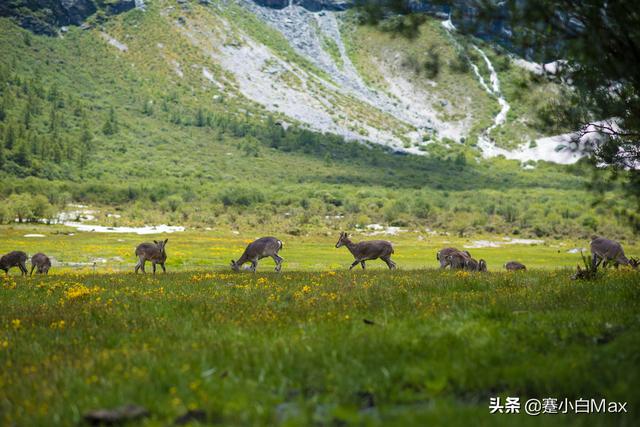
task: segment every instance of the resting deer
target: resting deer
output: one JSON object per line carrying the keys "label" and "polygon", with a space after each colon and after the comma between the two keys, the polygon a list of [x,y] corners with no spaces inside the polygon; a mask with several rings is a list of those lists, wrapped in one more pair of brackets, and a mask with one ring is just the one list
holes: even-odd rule
{"label": "resting deer", "polygon": [[346,232],[341,232],[339,239],[335,246],[337,249],[345,245],[355,258],[349,269],[351,269],[359,263],[364,270],[365,268],[365,261],[369,260],[382,259],[390,269],[396,269],[396,264],[391,260],[391,256],[394,252],[394,250],[391,242],[382,240],[363,241],[358,243],[355,243],[350,240]]}
{"label": "resting deer", "polygon": [[164,273],[166,273],[165,263],[167,258],[165,247],[168,240],[152,241],[155,243],[141,243],[136,249],[135,253],[139,260],[135,267],[135,272],[136,274],[140,268],[144,274],[145,272],[145,265],[146,261],[151,261],[154,275],[156,272],[156,264],[160,265]]}
{"label": "resting deer", "polygon": [[25,264],[27,259],[27,253],[20,251],[13,251],[6,254],[0,258],[0,269],[5,271],[7,276],[10,268],[14,267],[18,267],[21,271],[21,275],[27,275],[27,269]]}
{"label": "resting deer", "polygon": [[613,263],[616,268],[621,264],[631,266],[636,269],[638,265],[636,260],[630,260],[625,256],[624,251],[620,243],[601,237],[593,236],[590,245],[592,256],[592,266],[594,270],[604,261],[603,268],[607,267],[609,263]]}
{"label": "resting deer", "polygon": [[250,269],[255,273],[260,259],[267,257],[272,257],[276,265],[275,270],[276,272],[280,272],[283,260],[277,253],[284,247],[282,241],[274,237],[262,237],[249,244],[242,255],[237,261],[233,260],[231,262],[231,268],[235,271],[239,271],[242,265],[248,262],[252,264]]}
{"label": "resting deer", "polygon": [[41,253],[38,253],[32,256],[31,261],[32,266],[31,268],[30,275],[32,275],[35,268],[38,274],[47,274],[51,266],[51,262],[49,258],[45,254]]}
{"label": "resting deer", "polygon": [[504,264],[505,269],[509,271],[518,271],[520,270],[525,271],[527,267],[523,264],[519,262],[515,261],[511,261]]}
{"label": "resting deer", "polygon": [[437,252],[436,258],[440,263],[440,268],[443,269],[451,265],[447,259],[448,256],[456,254],[461,254],[461,256],[465,256],[471,258],[470,252],[466,251],[461,251],[455,248],[449,247],[441,250]]}

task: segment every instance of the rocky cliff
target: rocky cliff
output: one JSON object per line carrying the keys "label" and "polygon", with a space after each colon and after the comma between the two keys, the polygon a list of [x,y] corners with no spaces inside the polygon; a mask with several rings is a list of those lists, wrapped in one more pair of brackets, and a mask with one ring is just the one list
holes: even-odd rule
{"label": "rocky cliff", "polygon": [[19,25],[37,34],[57,35],[59,27],[70,25],[80,25],[86,19],[101,9],[107,14],[118,14],[136,8],[136,0],[118,0],[107,3],[90,0],[16,0],[11,2],[7,1],[0,2],[0,16],[10,17],[17,21]]}

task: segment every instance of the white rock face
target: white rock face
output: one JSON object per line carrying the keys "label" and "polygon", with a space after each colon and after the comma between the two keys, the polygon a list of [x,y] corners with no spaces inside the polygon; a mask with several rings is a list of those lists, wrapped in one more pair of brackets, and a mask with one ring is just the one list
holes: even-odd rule
{"label": "white rock face", "polygon": [[101,36],[106,40],[108,44],[114,47],[119,50],[119,51],[124,52],[128,51],[128,48],[126,44],[120,42],[108,34],[104,32],[100,32]]}
{"label": "white rock face", "polygon": [[[272,112],[281,114],[312,130],[337,134],[351,140],[367,141],[388,146],[397,151],[420,154],[427,141],[448,138],[456,142],[468,137],[474,124],[472,114],[454,114],[446,99],[438,99],[429,86],[437,86],[435,81],[419,86],[403,77],[400,55],[382,63],[371,61],[381,79],[378,85],[385,89],[374,88],[365,81],[349,58],[340,29],[340,12],[326,11],[312,12],[296,5],[275,9],[262,7],[249,0],[236,0],[239,4],[282,35],[296,54],[313,66],[308,66],[268,47],[232,23],[227,15],[210,12],[217,25],[207,25],[205,20],[198,20],[186,15],[175,21],[176,27],[216,64],[216,68],[194,64],[190,67],[201,68],[204,83],[214,86],[228,96],[240,95]],[[469,64],[481,88],[501,106],[491,125],[478,134],[478,147],[483,158],[502,156],[523,162],[543,160],[566,164],[577,162],[585,153],[570,148],[574,134],[552,136],[523,144],[513,151],[496,146],[490,135],[506,123],[511,106],[501,91],[499,76],[489,58],[481,48],[472,46],[480,56],[482,64]],[[514,58],[514,64],[535,73],[552,73],[565,63],[559,60],[545,66]],[[122,51],[128,48],[103,32],[105,40]],[[448,32],[457,31],[449,18],[441,23]],[[587,148],[595,142],[592,136],[578,144],[579,148]],[[489,70],[489,78],[482,77],[478,65]],[[183,74],[179,65],[174,64],[175,71],[181,78]],[[459,99],[462,104],[471,105],[471,99]],[[525,164],[524,168],[534,168],[533,164]]]}

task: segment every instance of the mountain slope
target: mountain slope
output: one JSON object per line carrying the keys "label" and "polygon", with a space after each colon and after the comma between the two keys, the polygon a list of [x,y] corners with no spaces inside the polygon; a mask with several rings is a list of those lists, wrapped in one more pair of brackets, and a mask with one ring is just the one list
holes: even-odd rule
{"label": "mountain slope", "polygon": [[[431,227],[459,232],[484,231],[516,232],[540,235],[585,232],[582,224],[623,232],[615,217],[597,217],[595,211],[584,207],[582,166],[567,168],[542,163],[534,170],[522,170],[520,164],[500,159],[482,160],[469,141],[462,144],[437,138],[427,146],[429,156],[394,156],[379,146],[345,141],[340,136],[304,130],[311,125],[274,111],[243,95],[243,86],[264,78],[248,73],[243,83],[231,69],[233,55],[245,49],[247,58],[257,52],[266,64],[285,68],[290,73],[280,72],[273,84],[277,92],[281,82],[315,88],[321,95],[339,100],[362,119],[386,121],[383,130],[400,133],[400,120],[352,95],[343,94],[330,74],[292,48],[283,36],[244,9],[234,6],[188,4],[188,12],[169,0],[149,3],[146,11],[135,10],[92,24],[92,29],[71,28],[60,37],[35,36],[6,19],[0,19],[0,53],[6,60],[1,64],[0,173],[3,182],[0,198],[21,194],[44,194],[49,202],[60,205],[70,201],[107,205],[121,210],[122,219],[100,218],[109,224],[167,222],[202,226],[267,227],[298,233],[325,227],[345,228],[376,222],[411,227]],[[0,220],[8,220],[17,204],[13,199],[0,207]],[[345,45],[356,71],[362,69],[352,42]],[[376,84],[372,77],[358,72],[369,88]],[[611,206],[621,203],[612,195]],[[310,89],[306,95],[319,102]],[[310,80],[298,82],[301,74]],[[270,75],[268,67],[259,73]]]}

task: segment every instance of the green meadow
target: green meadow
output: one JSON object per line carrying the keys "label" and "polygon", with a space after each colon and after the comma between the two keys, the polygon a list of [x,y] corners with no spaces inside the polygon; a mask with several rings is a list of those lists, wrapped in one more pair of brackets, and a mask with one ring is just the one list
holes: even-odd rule
{"label": "green meadow", "polygon": [[[0,227],[0,253],[4,254],[12,250],[21,250],[31,255],[41,251],[55,260],[51,273],[64,272],[108,272],[131,271],[137,260],[134,254],[135,247],[142,242],[168,238],[167,251],[168,256],[167,267],[169,271],[202,270],[211,271],[228,270],[231,259],[239,258],[247,244],[261,236],[274,235],[283,241],[284,247],[279,254],[285,259],[284,269],[291,271],[322,271],[346,269],[354,259],[346,248],[335,249],[340,229],[328,230],[304,236],[294,236],[260,229],[236,234],[217,230],[196,229],[160,235],[78,232],[69,227],[25,224],[17,225]],[[581,261],[580,254],[568,251],[585,248],[585,255],[589,252],[589,239],[529,239],[534,243],[518,244],[509,243],[513,236],[490,235],[479,235],[463,238],[423,231],[409,230],[392,235],[373,235],[371,230],[347,230],[355,241],[375,239],[390,240],[394,245],[395,252],[393,258],[401,269],[427,269],[440,267],[436,257],[437,251],[445,247],[467,248],[476,259],[486,259],[490,271],[501,271],[506,262],[514,260],[522,262],[531,269],[555,270],[565,268],[573,268]],[[637,241],[622,241],[628,256],[640,256],[640,246]],[[264,272],[273,270],[273,261],[268,257],[260,262],[259,269]],[[386,265],[380,260],[367,262],[367,269],[387,269]],[[494,244],[501,247],[473,247]],[[13,269],[11,274],[18,274],[18,269]],[[147,264],[149,273],[152,268]]]}
{"label": "green meadow", "polygon": [[[567,271],[531,271],[524,273],[476,273],[424,270],[347,272],[341,271],[239,274],[228,271],[173,272],[157,275],[67,273],[29,278],[3,277],[0,298],[0,424],[24,426],[78,426],[85,411],[134,403],[145,407],[151,416],[135,425],[164,427],[189,410],[204,410],[208,425],[505,425],[637,425],[640,404],[638,359],[640,294],[638,273],[630,270],[610,271],[594,282],[571,281]],[[576,400],[581,398],[627,402],[627,414],[524,414],[524,401],[547,398]],[[490,398],[519,397],[523,406],[520,414],[489,414]]]}

